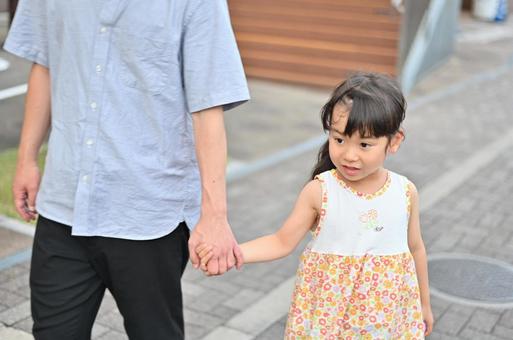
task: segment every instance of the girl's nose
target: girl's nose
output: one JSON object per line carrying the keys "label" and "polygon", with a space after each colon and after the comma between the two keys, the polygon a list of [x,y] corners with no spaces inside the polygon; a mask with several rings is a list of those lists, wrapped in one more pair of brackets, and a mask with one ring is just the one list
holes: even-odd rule
{"label": "girl's nose", "polygon": [[355,149],[351,147],[347,147],[343,155],[344,160],[349,162],[353,162],[358,160],[358,155],[356,150],[353,150]]}

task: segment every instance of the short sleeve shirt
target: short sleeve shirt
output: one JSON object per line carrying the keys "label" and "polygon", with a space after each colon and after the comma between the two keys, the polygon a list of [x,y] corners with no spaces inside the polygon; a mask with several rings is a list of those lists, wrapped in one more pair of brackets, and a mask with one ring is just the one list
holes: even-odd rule
{"label": "short sleeve shirt", "polygon": [[199,173],[195,156],[191,113],[216,106],[228,109],[249,99],[248,89],[230,21],[226,0],[157,0],[153,1],[99,0],[60,1],[54,0],[21,0],[4,47],[7,51],[49,68],[51,82],[51,128],[45,169],[36,203],[37,210],[43,216],[71,226],[73,235],[114,237],[129,239],[152,239],[168,234],[183,220],[192,228],[198,221],[201,195]]}

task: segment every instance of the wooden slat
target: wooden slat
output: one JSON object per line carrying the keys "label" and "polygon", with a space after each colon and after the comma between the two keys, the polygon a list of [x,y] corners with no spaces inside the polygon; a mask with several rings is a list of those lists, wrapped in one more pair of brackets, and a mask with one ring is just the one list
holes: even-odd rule
{"label": "wooden slat", "polygon": [[312,9],[304,8],[290,7],[282,6],[277,4],[272,6],[248,6],[247,4],[237,3],[230,8],[232,15],[241,14],[248,14],[256,16],[278,16],[290,18],[305,19],[311,20],[313,19],[322,21],[326,20],[330,21],[357,22],[379,24],[384,27],[396,28],[398,25],[397,20],[393,17],[385,15],[367,14],[358,14],[357,16],[353,13],[342,10],[327,10],[311,8]]}
{"label": "wooden slat", "polygon": [[240,33],[236,34],[240,43],[252,43],[270,46],[278,48],[283,47],[287,47],[308,50],[316,50],[328,53],[332,52],[339,53],[343,53],[363,55],[366,54],[382,57],[396,57],[395,49],[380,47],[371,47],[360,44],[337,43],[328,41],[290,38],[284,38],[277,36],[261,34],[245,33]]}
{"label": "wooden slat", "polygon": [[388,0],[262,0],[255,1],[241,0],[229,0],[230,10],[234,29],[247,75],[253,77],[316,86],[331,87],[339,83],[347,74],[357,71],[374,71],[395,75],[398,49],[400,17]]}
{"label": "wooden slat", "polygon": [[375,4],[374,6],[364,5],[358,3],[348,4],[344,1],[333,1],[327,0],[323,1],[319,0],[314,2],[311,0],[267,0],[249,1],[245,0],[243,1],[234,1],[233,7],[240,6],[250,9],[256,9],[264,7],[271,8],[276,11],[283,11],[283,8],[288,8],[292,7],[297,8],[301,8],[309,10],[318,10],[341,11],[348,13],[358,14],[395,16],[399,15],[396,9],[391,6],[389,2]]}
{"label": "wooden slat", "polygon": [[[246,55],[245,53],[257,53],[261,52],[280,53],[287,54],[320,60],[321,61],[328,59],[340,60],[341,63],[347,62],[368,63],[379,65],[395,65],[397,61],[397,55],[387,57],[370,54],[352,53],[351,54],[338,51],[328,51],[317,49],[308,49],[297,47],[289,47],[266,45],[255,43],[239,42],[240,50]],[[299,73],[302,70],[298,69]]]}
{"label": "wooden slat", "polygon": [[307,27],[296,25],[288,25],[281,22],[275,25],[256,22],[240,22],[234,19],[234,29],[240,35],[245,33],[254,34],[262,34],[266,36],[274,36],[280,38],[286,38],[310,40],[318,40],[337,43],[366,46],[390,48],[395,51],[398,43],[398,37],[394,34],[389,34],[389,36],[380,35],[379,33],[375,35],[371,32],[348,32],[344,30],[344,34],[321,28],[315,25],[311,25]]}
{"label": "wooden slat", "polygon": [[369,38],[372,37],[387,40],[398,41],[397,31],[386,31],[380,30],[374,27],[353,27],[348,25],[344,25],[340,22],[330,24],[326,23],[309,23],[299,24],[295,22],[287,20],[272,20],[268,18],[243,17],[235,16],[232,19],[232,23],[236,30],[240,27],[251,27],[255,29],[267,29],[287,30],[301,32],[309,32],[321,34],[330,34],[340,36],[349,36]]}
{"label": "wooden slat", "polygon": [[303,72],[312,74],[317,73],[324,75],[329,75],[333,73],[347,72],[353,70],[363,71],[367,70],[389,74],[395,74],[395,67],[388,65],[381,65],[373,63],[367,63],[359,61],[352,61],[336,59],[318,58],[314,58],[307,56],[302,56],[294,54],[281,53],[274,51],[270,52],[266,51],[252,51],[241,53],[245,65],[251,65],[261,67],[267,66],[274,69],[278,68],[286,70],[295,71],[299,69]]}

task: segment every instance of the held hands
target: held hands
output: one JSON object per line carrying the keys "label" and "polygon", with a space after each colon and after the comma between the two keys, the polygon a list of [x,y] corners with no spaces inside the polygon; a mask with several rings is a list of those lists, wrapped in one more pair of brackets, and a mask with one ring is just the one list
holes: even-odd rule
{"label": "held hands", "polygon": [[210,275],[207,268],[209,260],[214,256],[213,251],[214,247],[205,243],[201,243],[197,248],[196,246],[196,252],[200,259],[200,263],[199,267],[207,276],[211,276]]}
{"label": "held hands", "polygon": [[[192,263],[195,269],[202,268],[206,275],[210,276],[223,274],[235,266],[239,270],[243,264],[242,253],[235,239],[228,223],[225,218],[202,217],[193,231],[189,240],[189,251]],[[205,253],[197,250],[201,245],[210,247],[208,253],[208,260]],[[202,259],[200,252],[204,255]]]}
{"label": "held hands", "polygon": [[[211,276],[211,275],[208,270],[208,262],[213,258],[214,254],[214,247],[205,243],[200,243],[196,248],[196,253],[199,257],[200,261],[199,263],[199,267],[207,276]],[[238,264],[237,269],[239,269],[243,264],[243,258],[239,266]]]}

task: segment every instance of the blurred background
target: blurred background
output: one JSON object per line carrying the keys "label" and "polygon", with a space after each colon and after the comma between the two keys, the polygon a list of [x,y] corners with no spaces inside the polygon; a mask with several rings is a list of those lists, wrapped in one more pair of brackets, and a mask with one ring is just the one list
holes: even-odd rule
{"label": "blurred background", "polygon": [[[279,227],[289,212],[314,163],[317,150],[325,139],[318,114],[334,86],[354,71],[377,71],[397,77],[407,97],[406,140],[399,153],[387,162],[388,168],[406,175],[416,183],[420,193],[423,236],[428,250],[430,282],[436,323],[432,339],[513,339],[513,132],[513,0],[398,0],[229,0],[230,15],[252,94],[252,101],[225,114],[229,146],[228,187],[230,223],[240,242],[274,231]],[[207,278],[188,267],[184,276],[184,298],[187,338],[192,339],[282,339],[298,256],[303,248],[299,247],[292,256],[272,263],[246,266],[240,273],[233,271],[221,277]],[[0,340],[31,339],[31,324],[28,282],[33,227],[18,220],[12,206],[10,190],[23,111],[29,64],[0,50]],[[111,296],[106,294],[92,333],[94,339],[126,339],[122,319]],[[0,43],[5,39],[16,1],[0,0]],[[44,147],[40,163],[44,168]]]}

